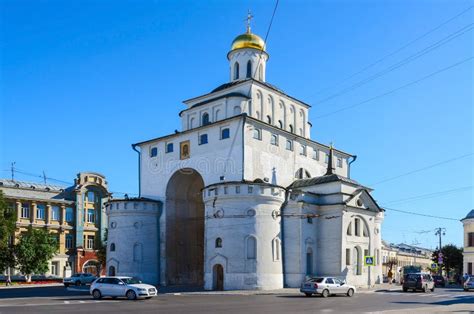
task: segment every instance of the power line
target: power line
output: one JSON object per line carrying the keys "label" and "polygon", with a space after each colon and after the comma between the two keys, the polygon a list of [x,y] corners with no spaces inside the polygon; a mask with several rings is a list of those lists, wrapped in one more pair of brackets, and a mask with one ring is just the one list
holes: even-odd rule
{"label": "power line", "polygon": [[430,215],[426,214],[418,213],[410,211],[403,210],[391,208],[385,207],[383,207],[384,209],[397,212],[414,215],[426,217],[440,219],[455,221],[459,221],[460,219],[451,218],[447,217],[438,216],[434,215]]}
{"label": "power line", "polygon": [[356,72],[335,84],[329,87],[327,87],[316,92],[317,95],[323,91],[331,89],[345,82],[355,76],[363,72],[392,56],[403,50],[418,41],[422,39],[428,35],[439,29],[443,26],[449,23],[457,18],[461,16],[473,8],[474,6],[471,6],[454,16],[425,33],[390,53],[370,64],[366,66],[360,70]]}
{"label": "power line", "polygon": [[464,34],[473,29],[472,25],[474,25],[474,23],[471,23],[452,33],[446,37],[423,49],[413,54],[393,65],[392,65],[385,69],[376,73],[371,76],[356,83],[338,92],[319,101],[317,101],[318,105],[332,99],[347,93],[378,78],[399,68],[440,47],[454,39]]}
{"label": "power line", "polygon": [[438,70],[427,75],[423,77],[386,92],[365,100],[339,109],[316,117],[314,118],[318,119],[333,115],[340,112],[359,106],[377,99],[387,96],[407,87],[414,85],[418,83],[450,69],[472,60],[474,57],[469,57],[453,64],[449,66]]}
{"label": "power line", "polygon": [[392,177],[387,178],[369,185],[369,186],[373,186],[379,184],[397,179],[401,177],[405,176],[419,172],[433,168],[437,166],[441,165],[461,159],[468,157],[473,155],[473,153],[469,153],[463,155],[446,160],[437,163],[421,168],[417,169]]}
{"label": "power line", "polygon": [[382,204],[382,205],[394,203],[405,203],[408,201],[413,201],[432,198],[435,197],[441,197],[445,195],[450,194],[457,192],[469,190],[473,189],[472,188],[472,186],[467,186],[465,187],[461,187],[459,188],[442,191],[419,195],[400,199],[386,202]]}

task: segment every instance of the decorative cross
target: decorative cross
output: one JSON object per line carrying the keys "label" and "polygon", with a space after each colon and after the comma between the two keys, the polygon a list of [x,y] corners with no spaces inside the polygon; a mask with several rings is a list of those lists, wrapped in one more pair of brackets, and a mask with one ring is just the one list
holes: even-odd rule
{"label": "decorative cross", "polygon": [[251,19],[253,19],[253,14],[252,16],[251,12],[249,8],[246,20],[247,22],[247,33],[250,33],[250,29],[252,29],[250,27]]}

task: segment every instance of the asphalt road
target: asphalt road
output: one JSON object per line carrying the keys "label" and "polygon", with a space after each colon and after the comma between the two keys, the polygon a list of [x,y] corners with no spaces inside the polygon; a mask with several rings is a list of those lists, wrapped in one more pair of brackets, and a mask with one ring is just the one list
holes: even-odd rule
{"label": "asphalt road", "polygon": [[400,291],[386,291],[363,293],[358,293],[351,298],[342,296],[331,297],[327,298],[315,297],[308,298],[300,294],[288,293],[265,295],[219,294],[191,294],[193,293],[162,294],[150,300],[131,301],[119,299],[114,300],[110,299],[94,300],[88,295],[87,291],[73,291],[60,287],[43,287],[37,288],[0,289],[0,313],[103,313],[107,312],[120,313],[195,313],[260,313],[316,313],[321,312],[348,313],[377,312],[395,310],[402,312],[414,312],[416,308],[421,312],[427,312],[451,310],[455,307],[456,311],[474,311],[474,291],[466,292],[458,288],[437,289],[432,293],[404,293]]}

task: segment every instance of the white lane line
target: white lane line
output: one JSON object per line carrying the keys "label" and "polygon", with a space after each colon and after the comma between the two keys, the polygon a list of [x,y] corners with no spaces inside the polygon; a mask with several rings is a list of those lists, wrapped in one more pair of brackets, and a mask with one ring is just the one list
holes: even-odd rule
{"label": "white lane line", "polygon": [[84,301],[79,301],[79,303],[87,303]]}
{"label": "white lane line", "polygon": [[70,301],[64,301],[65,304],[70,304]]}
{"label": "white lane line", "polygon": [[[34,307],[41,306],[60,306],[65,305],[65,303],[61,303],[55,302],[57,303],[40,303],[20,304],[0,304],[0,308],[7,307],[29,307],[36,306]],[[116,301],[114,300],[105,300],[101,301],[80,301],[80,303],[87,304],[91,304],[99,302],[102,303],[108,303],[112,302],[116,303]]]}

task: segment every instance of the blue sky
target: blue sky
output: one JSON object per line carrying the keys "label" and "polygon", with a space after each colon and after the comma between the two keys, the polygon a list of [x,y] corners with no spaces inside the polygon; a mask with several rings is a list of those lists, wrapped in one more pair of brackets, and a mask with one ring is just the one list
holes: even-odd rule
{"label": "blue sky", "polygon": [[[77,172],[85,170],[97,171],[106,175],[112,191],[137,193],[136,153],[132,151],[130,144],[170,133],[180,128],[179,111],[185,108],[181,101],[207,92],[228,80],[228,66],[226,56],[233,38],[245,30],[244,19],[249,8],[254,14],[253,31],[264,38],[274,5],[274,1],[1,1],[0,161],[1,177],[9,177],[9,163],[16,160],[16,168],[39,175],[44,170],[49,177],[72,182]],[[267,42],[269,58],[266,80],[293,96],[311,104],[312,138],[323,143],[334,142],[336,147],[359,156],[352,168],[351,177],[375,189],[373,194],[380,204],[395,209],[461,219],[473,207],[473,60],[449,67],[473,56],[473,8],[420,39],[416,39],[472,6],[471,1],[419,1],[411,0],[383,1],[281,1]],[[460,222],[416,216],[387,210],[382,237],[390,242],[404,242],[433,248],[438,244],[433,229],[440,226],[448,229],[442,242],[462,245],[462,226]],[[385,93],[444,68],[448,69],[398,91],[331,115],[325,115]],[[375,183],[435,164],[439,165],[385,182]],[[17,173],[17,179],[34,181],[42,179]],[[382,58],[383,60],[356,75],[351,76]],[[467,32],[452,39],[460,28]],[[405,199],[420,195],[428,195],[417,199]]]}

